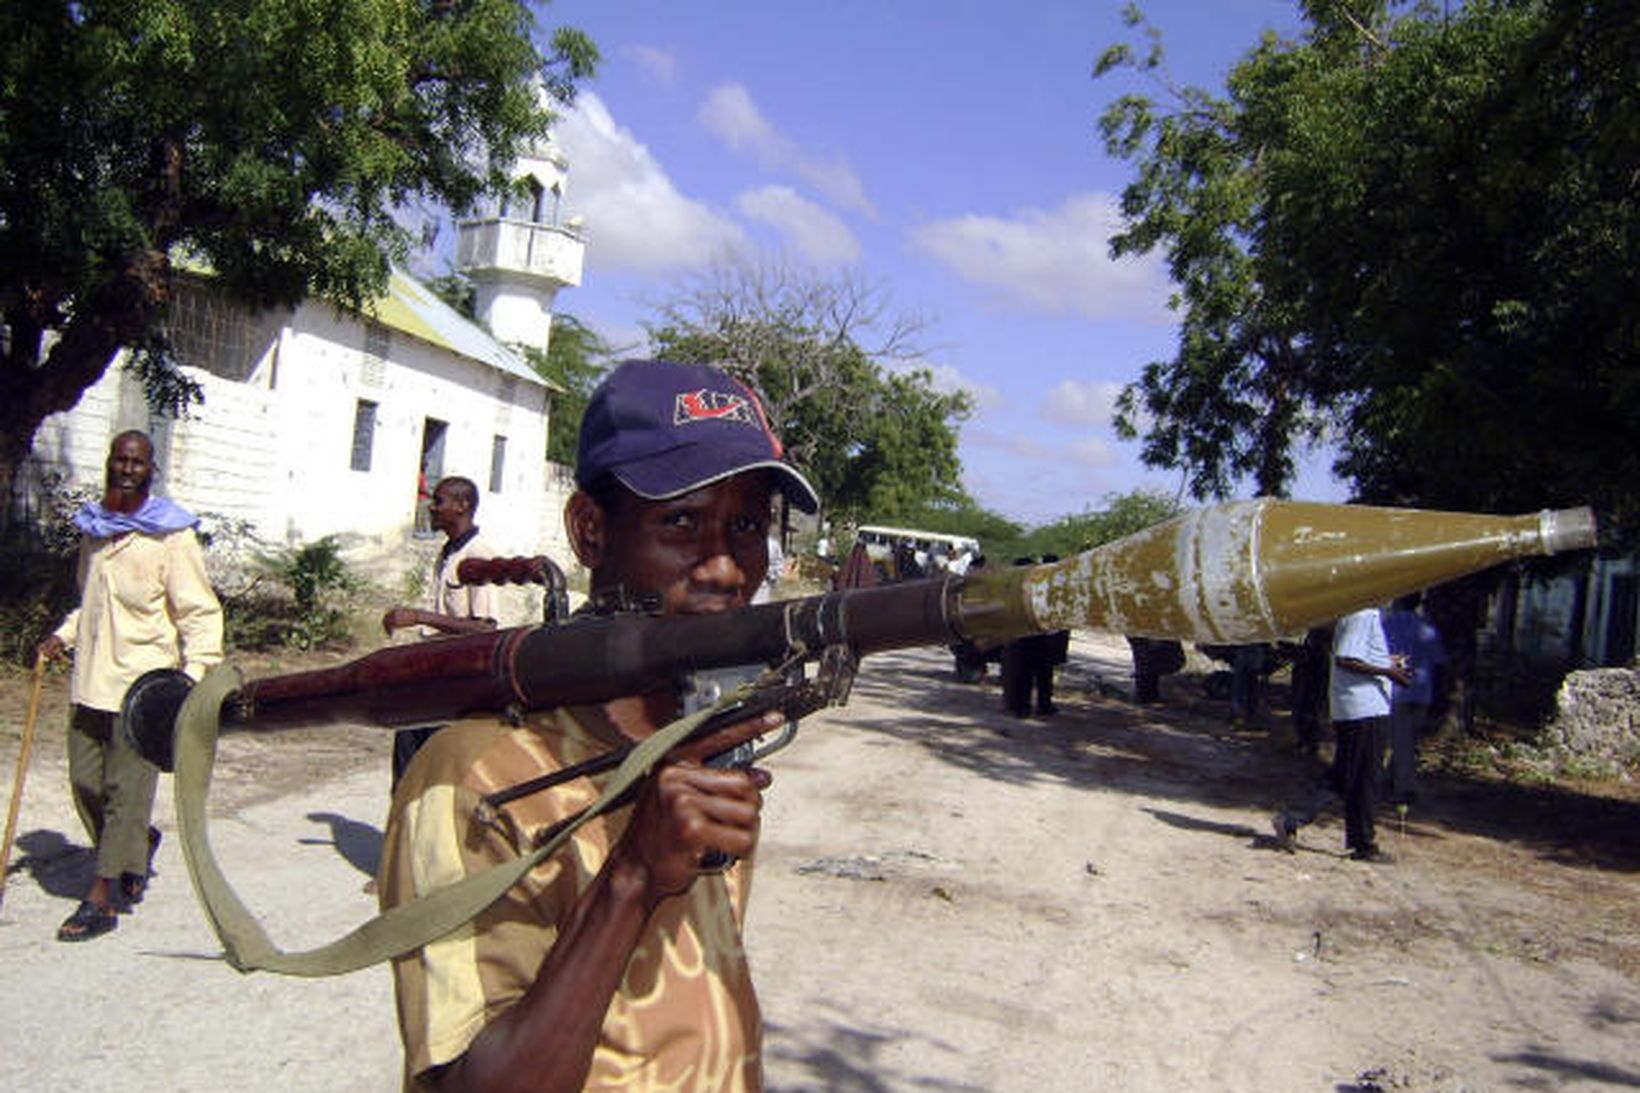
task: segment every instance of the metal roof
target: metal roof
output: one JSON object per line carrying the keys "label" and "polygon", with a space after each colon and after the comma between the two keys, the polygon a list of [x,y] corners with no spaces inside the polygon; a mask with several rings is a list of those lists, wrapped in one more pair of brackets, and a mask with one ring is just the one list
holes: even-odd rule
{"label": "metal roof", "polygon": [[502,344],[475,322],[465,317],[404,271],[396,268],[392,271],[386,295],[366,305],[364,313],[388,327],[465,357],[485,363],[522,380],[557,391],[563,388],[533,371],[520,354]]}

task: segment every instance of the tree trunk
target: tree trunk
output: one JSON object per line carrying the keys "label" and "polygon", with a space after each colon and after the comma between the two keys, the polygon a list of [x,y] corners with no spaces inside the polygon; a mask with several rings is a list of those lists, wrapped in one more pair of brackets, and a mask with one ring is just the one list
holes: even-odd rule
{"label": "tree trunk", "polygon": [[1480,574],[1431,589],[1426,598],[1426,614],[1436,627],[1448,657],[1447,670],[1442,681],[1447,693],[1437,696],[1437,705],[1445,708],[1438,731],[1443,737],[1466,736],[1472,734],[1479,691],[1478,666],[1478,632],[1485,620],[1485,610],[1496,575]]}
{"label": "tree trunk", "polygon": [[45,417],[74,408],[87,387],[100,380],[117,350],[136,344],[164,312],[169,300],[170,269],[164,253],[151,251],[133,256],[124,269],[99,285],[75,313],[42,362],[35,367],[13,358],[0,376],[0,510],[0,520],[10,516],[16,472],[31,452],[34,436]]}

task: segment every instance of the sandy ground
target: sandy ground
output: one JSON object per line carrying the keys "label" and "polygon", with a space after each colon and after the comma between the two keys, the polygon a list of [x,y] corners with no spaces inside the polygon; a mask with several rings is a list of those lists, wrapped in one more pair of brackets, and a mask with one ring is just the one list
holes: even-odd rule
{"label": "sandy ground", "polygon": [[[1542,1090],[1640,1087],[1640,808],[1560,790],[1518,790],[1429,773],[1426,804],[1382,833],[1395,862],[1370,866],[1343,860],[1337,816],[1304,831],[1296,854],[1279,851],[1267,836],[1272,807],[1303,792],[1313,767],[1278,750],[1267,730],[1232,733],[1195,678],[1169,678],[1166,706],[1138,709],[1124,699],[1127,651],[1119,639],[1079,636],[1062,679],[1059,717],[1018,721],[1002,715],[996,686],[955,684],[947,655],[919,651],[869,659],[848,708],[809,720],[797,742],[767,763],[773,773],[748,934],[767,1022],[767,1072],[771,1090]],[[235,973],[220,962],[177,849],[168,777],[155,818],[166,834],[149,899],[111,935],[79,946],[53,940],[88,878],[89,855],[67,799],[60,674],[51,680],[0,917],[0,1090],[388,1090],[397,1087],[399,1053],[386,971],[313,981]],[[386,791],[387,741],[378,731],[334,730],[224,741],[213,798],[213,842],[230,876],[282,945],[302,948],[331,939],[374,909],[362,886],[378,854]],[[27,679],[0,678],[0,772],[12,776]]]}

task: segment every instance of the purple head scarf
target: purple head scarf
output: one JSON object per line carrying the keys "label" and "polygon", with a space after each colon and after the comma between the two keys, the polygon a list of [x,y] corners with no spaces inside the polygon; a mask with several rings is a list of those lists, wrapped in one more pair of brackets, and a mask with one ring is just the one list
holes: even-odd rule
{"label": "purple head scarf", "polygon": [[167,498],[150,495],[135,512],[127,513],[109,511],[99,502],[87,502],[74,517],[75,526],[92,537],[107,538],[118,534],[135,531],[151,534],[162,534],[194,526],[198,523],[198,518]]}

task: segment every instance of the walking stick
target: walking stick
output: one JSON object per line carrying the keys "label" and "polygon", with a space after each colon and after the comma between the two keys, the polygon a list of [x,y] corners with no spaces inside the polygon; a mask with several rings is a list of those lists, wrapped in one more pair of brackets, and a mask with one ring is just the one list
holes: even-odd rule
{"label": "walking stick", "polygon": [[30,700],[23,732],[3,839],[0,843],[0,904],[3,904],[5,883],[9,874],[10,856],[40,702],[47,659],[44,655],[38,655],[35,662]]}

